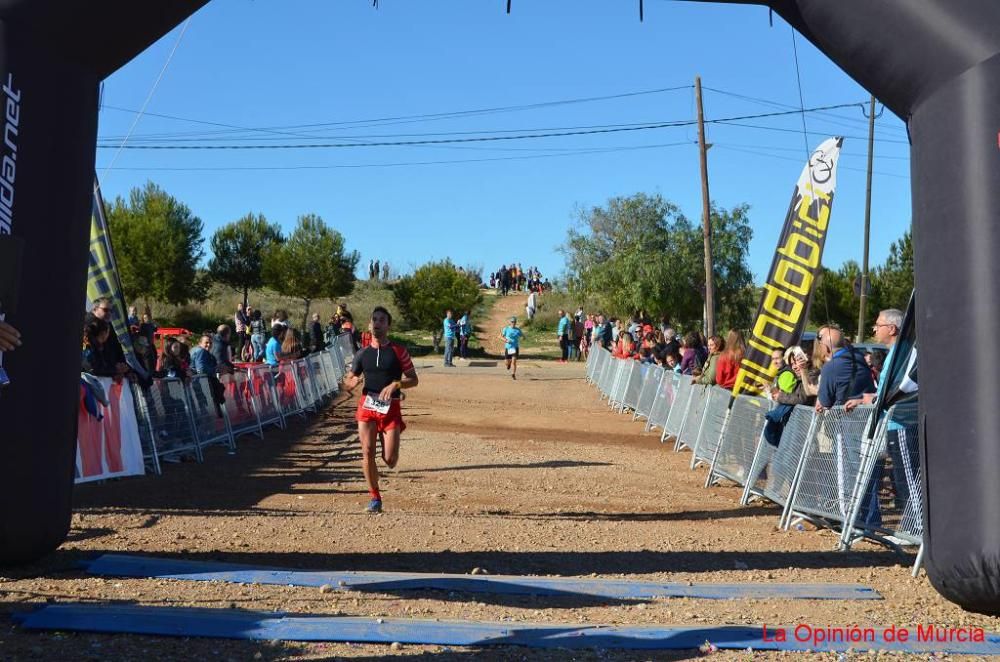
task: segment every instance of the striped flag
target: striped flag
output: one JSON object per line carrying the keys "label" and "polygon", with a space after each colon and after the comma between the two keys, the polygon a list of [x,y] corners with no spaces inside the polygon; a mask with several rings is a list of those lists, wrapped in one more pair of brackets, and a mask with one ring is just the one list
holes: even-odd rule
{"label": "striped flag", "polygon": [[99,186],[95,177],[90,247],[90,254],[87,284],[87,297],[92,308],[98,299],[105,297],[110,299],[114,308],[114,313],[111,320],[113,328],[122,348],[126,361],[131,368],[143,378],[147,378],[148,374],[135,355],[127,323],[127,310],[112,247],[111,239]]}

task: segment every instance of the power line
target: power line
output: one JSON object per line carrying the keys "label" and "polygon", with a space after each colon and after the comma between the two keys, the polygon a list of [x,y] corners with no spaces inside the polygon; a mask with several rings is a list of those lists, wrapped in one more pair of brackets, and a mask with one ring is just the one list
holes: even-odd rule
{"label": "power line", "polygon": [[[224,123],[193,119],[163,114],[146,113],[150,116],[179,121],[223,127],[229,131],[213,132],[221,134],[236,131],[264,132],[273,133],[287,130],[353,126],[376,126],[423,121],[430,121],[508,112],[517,112],[536,109],[649,95],[688,89],[691,85],[679,86],[627,92],[611,95],[574,98],[517,105],[482,108],[457,111],[355,120],[337,121],[269,127],[244,127]],[[133,110],[105,104],[104,108],[124,112],[137,112]],[[160,135],[170,138],[170,134],[146,134],[143,138]]]}
{"label": "power line", "polygon": [[136,115],[113,158],[109,167],[104,170],[102,177],[107,174],[107,170],[116,162],[122,151],[126,146],[129,139],[143,115],[179,46],[184,35],[191,21],[190,16],[184,23],[170,52],[142,105],[139,112]]}
{"label": "power line", "polygon": [[[802,159],[798,158],[765,153],[753,150],[745,149],[729,145],[713,143],[713,146],[718,146],[722,149],[750,154],[758,156],[794,162],[802,164]],[[895,173],[872,171],[877,175],[901,179],[910,179],[909,175],[902,175]],[[865,173],[868,171],[863,168],[855,168],[838,164],[839,169]],[[800,149],[796,149],[797,153],[802,151]]]}
{"label": "power line", "polygon": [[[151,145],[125,145],[125,149],[146,150],[250,150],[273,149],[303,149],[426,145],[517,140],[627,132],[694,125],[695,120],[680,120],[658,123],[607,127],[510,135],[495,135],[455,138],[445,138],[404,141],[381,141],[346,143],[315,143],[270,145],[264,144],[229,145],[179,145],[173,144]],[[722,123],[750,119],[756,119],[806,113],[841,108],[859,106],[858,102],[790,111],[785,111],[706,120],[706,123]],[[98,149],[106,149],[110,146],[98,144]]]}
{"label": "power line", "polygon": [[598,154],[674,147],[694,144],[688,141],[674,143],[606,148],[581,149],[575,152],[569,152],[503,157],[493,157],[469,159],[401,162],[366,164],[343,164],[288,166],[224,166],[214,167],[210,166],[186,167],[120,167],[112,169],[129,171],[252,171],[314,170],[380,168],[427,165],[460,164],[499,161],[526,160]]}
{"label": "power line", "polygon": [[[723,95],[747,101],[768,107],[792,109],[797,108],[796,106],[775,101],[714,88],[703,85],[703,89]],[[868,123],[867,119],[846,117],[847,116],[830,113],[820,112],[815,115],[822,117],[830,117],[843,121],[863,125],[866,129]],[[893,125],[887,121],[878,123],[885,129],[895,131],[899,133],[906,134],[905,128]]]}
{"label": "power line", "polygon": [[[722,125],[756,129],[789,133],[795,133],[801,135],[801,129],[794,129],[788,128],[767,126],[729,121],[721,120],[716,122]],[[876,142],[906,145],[910,145],[909,141],[881,138],[877,138]],[[857,135],[841,134],[842,137],[849,139],[867,141],[867,137]],[[812,131],[808,135],[827,135],[825,134]],[[799,110],[794,113],[798,114]]]}

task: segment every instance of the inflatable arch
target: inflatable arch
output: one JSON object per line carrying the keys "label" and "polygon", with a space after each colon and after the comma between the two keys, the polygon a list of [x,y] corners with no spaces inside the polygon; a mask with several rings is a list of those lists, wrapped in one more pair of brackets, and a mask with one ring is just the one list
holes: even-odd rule
{"label": "inflatable arch", "polygon": [[[0,432],[4,461],[0,471],[0,563],[28,562],[56,548],[66,538],[71,514],[81,306],[84,295],[100,81],[201,6],[208,0],[0,0],[0,92],[4,124],[0,155],[0,305],[23,334],[24,346],[4,358],[12,383],[0,392]],[[947,342],[953,338],[989,339],[1000,330],[1000,258],[1000,205],[990,198],[1000,195],[1000,6],[996,0],[732,0],[737,4],[762,4],[775,11],[908,123],[912,144],[913,230],[918,288],[917,329],[919,337]],[[919,355],[921,444],[925,497],[926,568],[932,583],[945,597],[970,610],[1000,614],[1000,408],[996,403],[997,370],[992,361],[954,359],[952,351],[925,351]]]}

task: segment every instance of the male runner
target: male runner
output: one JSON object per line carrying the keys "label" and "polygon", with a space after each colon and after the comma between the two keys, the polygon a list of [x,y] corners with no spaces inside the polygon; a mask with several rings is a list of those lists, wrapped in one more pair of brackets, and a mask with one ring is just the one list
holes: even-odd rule
{"label": "male runner", "polygon": [[355,355],[350,373],[344,383],[349,390],[355,388],[363,374],[364,388],[357,407],[356,416],[363,457],[363,470],[371,499],[366,511],[370,513],[379,513],[382,509],[382,501],[379,489],[379,475],[376,463],[376,440],[378,435],[383,435],[382,458],[388,467],[394,468],[398,460],[400,435],[406,427],[401,415],[401,389],[415,387],[418,383],[418,378],[409,354],[404,347],[389,340],[388,333],[392,320],[391,314],[382,306],[373,308],[371,319],[372,342]]}
{"label": "male runner", "polygon": [[519,341],[524,334],[521,329],[517,327],[517,318],[512,316],[509,320],[510,324],[502,330],[501,335],[505,342],[505,360],[507,370],[511,370],[513,364],[513,369],[511,375],[513,380],[516,380],[516,373],[517,359],[519,355]]}

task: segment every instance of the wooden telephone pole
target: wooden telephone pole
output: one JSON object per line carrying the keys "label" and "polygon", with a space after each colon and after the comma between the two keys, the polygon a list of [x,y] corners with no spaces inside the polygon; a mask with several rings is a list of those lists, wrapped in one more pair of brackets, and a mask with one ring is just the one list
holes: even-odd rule
{"label": "wooden telephone pole", "polygon": [[709,191],[707,160],[707,149],[705,137],[701,81],[700,76],[696,76],[695,84],[698,122],[698,136],[702,187],[705,282],[705,335],[710,336],[715,334],[714,284]]}
{"label": "wooden telephone pole", "polygon": [[869,253],[871,206],[872,180],[874,140],[875,110],[876,99],[873,94],[870,99],[868,150],[867,177],[863,258],[860,282],[860,290],[859,294],[860,302],[857,337],[856,342],[860,343],[864,340],[865,326],[865,320],[867,312],[867,293],[869,281]]}

